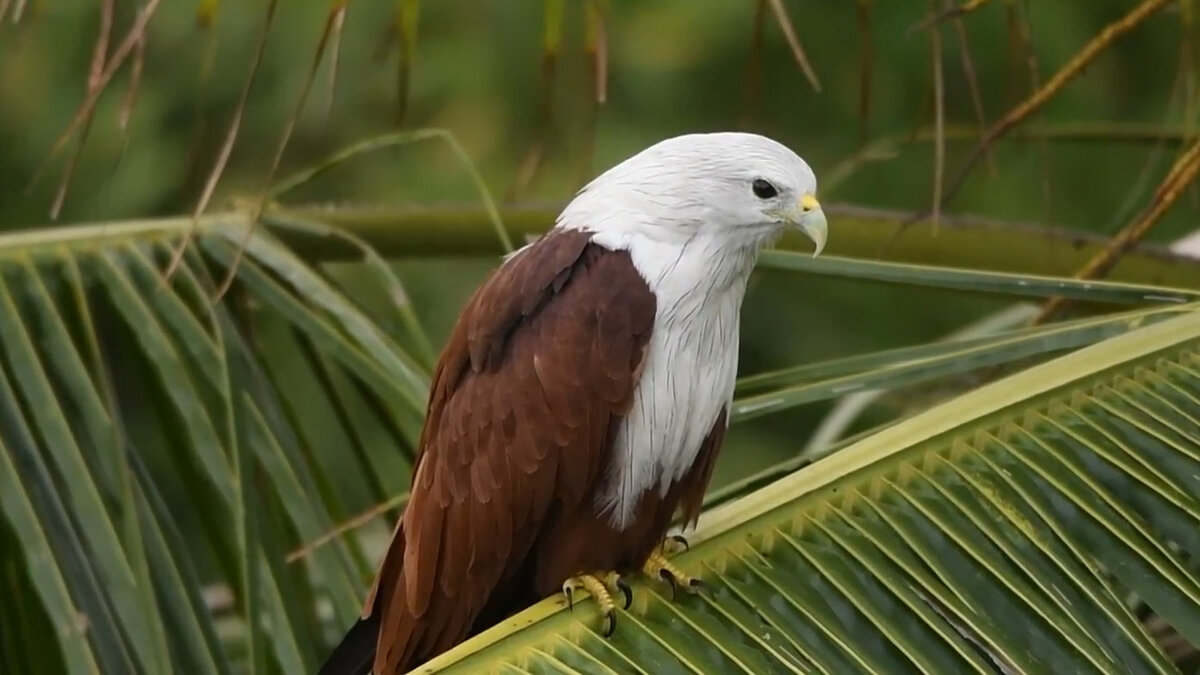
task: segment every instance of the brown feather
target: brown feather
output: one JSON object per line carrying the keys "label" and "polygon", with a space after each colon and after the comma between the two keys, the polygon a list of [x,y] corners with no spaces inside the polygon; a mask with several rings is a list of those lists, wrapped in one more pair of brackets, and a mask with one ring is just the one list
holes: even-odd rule
{"label": "brown feather", "polygon": [[584,500],[575,511],[558,513],[546,527],[535,547],[537,559],[535,575],[531,581],[535,589],[535,597],[543,597],[555,591],[564,579],[583,570],[608,570],[627,571],[639,569],[649,555],[662,541],[677,510],[682,507],[685,523],[693,525],[702,505],[704,495],[726,428],[726,414],[723,410],[702,443],[692,468],[663,494],[653,490],[645,493],[639,499],[632,525],[624,530],[613,529],[607,517],[597,515],[592,499]]}
{"label": "brown feather", "polygon": [[[365,613],[381,620],[374,668],[378,675],[396,675],[450,647],[478,629],[537,598],[532,584],[524,583],[548,522],[563,523],[562,514],[588,511],[608,456],[611,432],[631,400],[655,316],[654,298],[626,254],[591,245],[588,233],[554,231],[500,267],[476,292],[458,321],[436,369],[411,497]],[[555,584],[580,570],[560,575]]]}
{"label": "brown feather", "polygon": [[583,572],[638,569],[663,536],[680,506],[688,523],[697,517],[727,424],[724,410],[703,442],[693,467],[664,493],[654,490],[641,495],[633,524],[620,532],[595,510],[614,436],[633,402],[655,318],[655,299],[626,253],[593,245],[587,232],[553,231],[498,268],[474,295],[459,318],[436,368],[410,498],[364,608],[364,620],[379,627],[373,668],[376,675],[399,675],[531,602],[555,592],[566,578]]}

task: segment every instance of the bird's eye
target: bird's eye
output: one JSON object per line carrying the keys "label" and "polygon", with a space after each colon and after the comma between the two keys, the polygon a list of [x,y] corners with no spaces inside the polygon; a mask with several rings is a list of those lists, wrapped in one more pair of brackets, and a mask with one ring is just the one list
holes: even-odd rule
{"label": "bird's eye", "polygon": [[762,199],[769,199],[777,196],[778,192],[776,188],[769,181],[762,179],[755,179],[752,184],[752,189],[755,195]]}

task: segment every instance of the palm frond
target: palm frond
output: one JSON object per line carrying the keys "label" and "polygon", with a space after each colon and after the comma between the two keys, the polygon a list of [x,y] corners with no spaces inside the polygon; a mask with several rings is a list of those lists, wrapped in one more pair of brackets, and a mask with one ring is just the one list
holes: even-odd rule
{"label": "palm frond", "polygon": [[[183,218],[17,233],[0,237],[0,443],[4,513],[23,564],[13,588],[37,605],[31,621],[48,620],[62,661],[71,672],[309,672],[335,628],[354,621],[378,551],[363,548],[369,537],[328,536],[353,517],[405,491],[428,388],[429,346],[415,317],[396,307],[399,333],[391,334],[288,245],[314,236],[347,243],[365,257],[383,297],[396,293],[399,282],[366,241],[298,218],[249,231],[248,216],[233,213],[201,217],[191,245],[168,282],[161,273],[193,222]],[[741,542],[729,549],[705,542],[683,560],[703,562],[719,593],[697,605],[660,603],[663,588],[650,591],[629,620],[648,632],[626,647],[705,668],[740,664],[750,669],[795,662],[836,670],[839,660],[878,669],[893,659],[922,667],[976,661],[961,640],[1029,666],[1028,657],[1007,652],[1024,637],[989,632],[995,627],[970,612],[981,600],[956,586],[964,581],[932,566],[932,551],[968,533],[900,528],[909,521],[860,523],[860,505],[887,512],[920,472],[949,471],[981,437],[1020,450],[1008,428],[987,431],[956,402],[962,432],[917,426],[910,439],[929,438],[919,451],[894,435],[938,411],[890,425],[796,475],[859,458],[861,470],[838,477],[830,493],[860,495],[833,508],[811,495],[771,507],[811,526],[766,531],[758,514],[711,541]],[[1065,360],[1099,349],[1118,371],[1137,356],[1113,349],[1197,316],[1191,290],[946,269],[842,259],[807,267],[802,254],[779,252],[766,261],[818,274],[848,274],[976,292],[1047,295],[1067,293],[1092,302],[1151,306],[987,337],[896,349],[760,374],[744,379],[734,421],[843,394],[848,388],[899,387],[1083,349]],[[1042,416],[1060,426],[1093,409],[1078,403],[1081,389],[1063,379],[1059,390],[994,404],[996,416],[1058,395]],[[1160,413],[1136,386],[1125,396],[1152,418],[1114,417],[1163,436],[1156,419],[1182,435],[1194,419],[1181,402]],[[1009,567],[992,571],[1016,618],[1026,611],[1057,622],[1062,602],[1012,590]],[[1120,467],[1147,466],[1136,479],[1167,481],[1182,508],[1189,461],[1156,456]],[[759,568],[788,537],[844,547],[820,558],[801,545],[788,561],[804,574],[776,578]],[[567,630],[542,650],[550,661],[578,657],[553,651],[575,637],[604,653],[612,647],[583,638],[583,624],[555,615],[517,639]],[[754,619],[731,601],[779,594],[809,614]],[[898,628],[875,615],[884,589],[925,622]],[[928,547],[909,551],[924,566],[898,567],[895,535]],[[935,481],[921,494],[945,510],[958,486]],[[1061,651],[1074,659],[1098,625],[1079,627]],[[710,653],[690,654],[695,635],[669,632],[686,624],[712,640]],[[224,301],[212,303],[213,291],[236,261],[236,283]],[[855,576],[823,568],[838,556],[862,561]],[[884,632],[870,645],[846,647],[870,623]],[[828,596],[830,616],[860,618],[839,628],[810,601]],[[1034,477],[1051,474],[1034,455],[1015,455]],[[1153,583],[1132,589],[1153,604],[1164,591]],[[1042,509],[1032,513],[1058,533],[1060,514]],[[977,447],[978,462],[1001,462],[992,444]],[[851,549],[857,533],[878,537],[876,548]],[[814,569],[829,586],[797,586]],[[961,555],[974,561],[984,545],[975,537]],[[1104,595],[1090,586],[1085,597],[1104,610]],[[363,526],[384,539],[387,518]],[[774,484],[737,503],[750,504],[777,489]],[[1195,371],[1190,361],[1176,360],[1170,373]],[[768,651],[751,654],[742,647],[770,640]],[[212,591],[228,593],[229,605],[215,608]],[[1088,655],[1072,665],[1124,658]],[[933,644],[952,647],[946,654],[925,655]],[[1169,606],[1160,612],[1173,623],[1183,617]],[[1080,569],[1112,563],[1081,558]],[[727,568],[752,576],[725,577]],[[1124,646],[1145,647],[1127,635]],[[864,444],[877,449],[864,461]]]}
{"label": "palm frond", "polygon": [[525,671],[532,672],[645,672],[651,662],[653,672],[1177,672],[1123,599],[1133,592],[1193,644],[1200,643],[1200,574],[1195,567],[1200,465],[1200,306],[1179,316],[1120,335],[978,389],[870,436],[798,472],[704,515],[690,550],[677,560],[685,571],[703,577],[711,592],[671,600],[669,590],[654,582],[635,584],[633,608],[620,616],[616,635],[609,641],[596,634],[600,624],[590,601],[567,612],[561,599],[549,599],[427,664],[447,672]]}
{"label": "palm frond", "polygon": [[[217,636],[213,614],[199,591],[207,580],[229,585],[249,634],[246,663],[257,671],[269,660],[287,672],[312,670],[324,628],[315,597],[325,598],[342,625],[355,619],[370,571],[369,558],[354,541],[339,540],[318,549],[295,570],[284,567],[285,552],[330,530],[340,520],[391,495],[407,478],[428,385],[426,368],[323,277],[265,231],[252,233],[230,303],[211,304],[209,298],[246,232],[246,219],[228,215],[203,219],[182,265],[168,283],[160,273],[189,225],[189,219],[14,234],[0,238],[0,355],[0,403],[0,471],[3,510],[70,672],[231,672],[229,655]],[[304,382],[318,382],[319,398],[296,395]]]}

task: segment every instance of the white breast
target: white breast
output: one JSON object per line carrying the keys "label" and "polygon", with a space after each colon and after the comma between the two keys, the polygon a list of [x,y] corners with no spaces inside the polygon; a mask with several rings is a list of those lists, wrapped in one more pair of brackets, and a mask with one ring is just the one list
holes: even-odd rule
{"label": "white breast", "polygon": [[747,279],[754,263],[754,248],[741,249],[700,237],[683,242],[665,242],[600,233],[593,240],[612,249],[629,249],[633,262],[656,296],[657,309],[655,325],[631,413],[619,428],[605,486],[596,505],[599,512],[608,514],[613,525],[621,530],[631,524],[639,498],[650,489],[663,494],[691,468],[700,447],[724,407],[730,403],[736,379],[740,309]]}

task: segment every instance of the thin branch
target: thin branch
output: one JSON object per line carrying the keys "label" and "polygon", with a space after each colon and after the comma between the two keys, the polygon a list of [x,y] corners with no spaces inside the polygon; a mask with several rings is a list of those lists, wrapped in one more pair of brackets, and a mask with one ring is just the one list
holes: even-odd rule
{"label": "thin branch", "polygon": [[92,59],[90,64],[87,85],[87,90],[89,94],[100,86],[111,38],[111,32],[115,10],[115,0],[102,0],[100,4],[100,20],[97,39],[93,49]]}
{"label": "thin branch", "polygon": [[119,129],[124,133],[128,131],[129,125],[138,96],[140,88],[141,79],[144,67],[145,53],[145,38],[139,39],[135,45],[131,64],[129,81],[125,96],[119,113],[118,122]]}
{"label": "thin branch", "polygon": [[1048,82],[1010,111],[986,133],[972,152],[944,194],[942,206],[951,200],[962,187],[969,172],[983,156],[988,147],[1046,104],[1069,82],[1077,76],[1101,53],[1118,39],[1132,30],[1154,13],[1175,0],[1144,0],[1122,18],[1109,24],[1061,68]]}
{"label": "thin branch", "polygon": [[293,563],[309,555],[314,551],[341,536],[364,525],[379,516],[393,509],[406,504],[409,498],[410,494],[406,492],[395,496],[384,502],[377,504],[366,510],[340,523],[316,539],[290,552],[285,559],[288,564]]}
{"label": "thin branch", "polygon": [[[1105,276],[1119,261],[1122,255],[1138,243],[1161,219],[1174,204],[1187,187],[1192,184],[1200,173],[1200,140],[1197,140],[1177,161],[1159,187],[1146,210],[1112,239],[1106,247],[1087,262],[1074,276],[1079,279],[1094,279]],[[1040,323],[1050,318],[1065,305],[1065,299],[1053,298],[1047,302],[1032,324]]]}
{"label": "thin branch", "polygon": [[27,193],[36,184],[45,171],[50,161],[60,155],[69,142],[91,116],[100,94],[131,52],[137,43],[142,40],[148,24],[162,0],[149,0],[139,12],[124,39],[108,60],[98,80],[94,91],[90,91],[84,102],[76,112],[68,126],[58,138],[48,154],[31,178],[26,188]]}
{"label": "thin branch", "polygon": [[[115,10],[115,0],[101,0],[98,34],[94,47],[87,80],[86,91],[87,96],[97,94],[101,86],[103,73],[110,42]],[[53,221],[58,219],[79,159],[85,147],[93,116],[89,113],[82,127],[75,150],[69,158],[51,206],[49,218]]]}
{"label": "thin branch", "polygon": [[[1021,14],[1024,20],[1018,24],[1018,30],[1024,47],[1025,59],[1031,91],[1036,92],[1040,87],[1040,73],[1032,30],[1032,19],[1029,13],[1028,0],[1024,1]],[[1044,211],[1042,215],[1043,219],[1048,222],[1052,221],[1051,178],[1049,154],[1049,145],[1045,138],[1038,139],[1039,159],[1039,166],[1041,170],[1043,205]]]}
{"label": "thin branch", "polygon": [[[945,111],[944,74],[942,52],[941,33],[938,27],[929,30],[934,93],[935,127],[933,192],[931,221],[933,234],[937,232],[941,208],[941,194],[943,185],[945,156]],[[930,6],[936,9],[938,0],[930,0]]]}
{"label": "thin branch", "polygon": [[[955,16],[951,22],[955,30],[957,39],[959,43],[961,65],[964,77],[967,83],[973,108],[981,134],[985,132],[987,126],[985,111],[976,71],[970,49],[965,23],[961,16]],[[987,152],[986,157],[990,173],[995,176],[997,171],[994,159],[991,152]]]}
{"label": "thin branch", "polygon": [[216,15],[220,5],[220,0],[201,0],[197,6],[196,17],[197,26],[202,29],[207,29],[211,28],[216,19]]}
{"label": "thin branch", "polygon": [[871,12],[872,0],[857,0],[856,5],[857,24],[859,35],[859,52],[860,56],[859,71],[859,142],[865,142],[869,137],[869,123],[871,84],[875,53],[874,42],[872,38],[872,16]]}
{"label": "thin branch", "polygon": [[[1200,120],[1197,115],[1197,89],[1200,73],[1197,69],[1197,52],[1196,45],[1198,21],[1196,15],[1200,8],[1194,0],[1186,0],[1179,4],[1179,10],[1182,35],[1180,41],[1181,62],[1180,75],[1184,84],[1184,119],[1191,133],[1196,134],[1197,124]],[[1193,206],[1197,203],[1197,192],[1194,188],[1190,190]]]}
{"label": "thin branch", "polygon": [[1180,44],[1180,76],[1183,82],[1184,96],[1184,120],[1194,129],[1197,119],[1197,79],[1200,75],[1196,68],[1197,62],[1196,38],[1197,20],[1196,13],[1199,9],[1194,1],[1186,0],[1179,5],[1181,29]]}
{"label": "thin branch", "polygon": [[270,188],[287,147],[305,107],[313,85],[317,79],[319,68],[336,25],[345,5],[333,7],[327,18],[313,57],[308,74],[292,115],[286,124],[268,172],[263,189],[255,204],[246,230],[223,279],[214,293],[213,302],[219,301],[229,289],[232,284],[246,247],[269,196]]}
{"label": "thin branch", "polygon": [[[599,116],[599,108],[607,101],[609,58],[607,24],[608,0],[591,0],[587,6],[587,22],[585,34],[585,57],[591,66],[587,71],[591,79],[590,88],[596,95],[589,99],[580,120],[578,135],[582,138],[576,163],[575,178],[570,188],[574,191],[588,182],[592,176],[592,161],[594,156],[596,141],[597,120]],[[549,142],[551,129],[547,129],[547,142]]]}
{"label": "thin branch", "polygon": [[[1013,133],[1018,139],[1037,139],[1049,143],[1120,143],[1183,146],[1193,137],[1186,128],[1170,125],[1132,124],[1096,123],[1070,123],[1041,126],[1025,126]],[[938,137],[937,129],[930,127],[918,127],[911,132],[881,136],[835,164],[832,168],[823,172],[822,189],[827,195],[836,190],[864,164],[898,158],[905,147],[910,144],[936,141]],[[981,134],[977,128],[953,125],[945,127],[942,136],[947,142],[976,142]],[[929,211],[913,214],[913,219],[929,218]]]}
{"label": "thin branch", "polygon": [[193,238],[200,217],[206,209],[236,142],[247,101],[261,63],[270,29],[279,0],[270,0],[249,74],[244,84],[238,104],[217,157],[192,215],[192,224],[172,253],[171,259],[164,273],[164,283],[168,282],[181,262],[185,253]]}
{"label": "thin branch", "polygon": [[282,180],[270,190],[270,197],[275,199],[310,182],[319,176],[354,157],[378,150],[426,140],[439,139],[446,143],[469,175],[483,203],[485,211],[498,239],[506,253],[513,250],[512,242],[502,220],[498,209],[478,169],[452,133],[444,129],[436,128],[394,132],[369,139],[354,144],[327,157],[321,161]]}
{"label": "thin branch", "polygon": [[535,137],[516,169],[514,179],[505,194],[505,201],[511,201],[517,198],[532,186],[538,175],[555,134],[555,112],[556,76],[561,45],[564,14],[564,0],[544,0],[543,23],[539,118]]}
{"label": "thin branch", "polygon": [[952,17],[960,20],[965,15],[971,13],[986,4],[989,0],[968,0],[961,5],[944,8],[940,11],[936,11],[920,22],[910,27],[906,33],[911,34],[933,27],[944,20]]}
{"label": "thin branch", "polygon": [[348,11],[349,0],[342,0],[334,10],[335,18],[331,38],[331,56],[327,92],[323,114],[324,119],[327,124],[331,115],[336,93],[337,77],[339,70],[341,40]]}
{"label": "thin branch", "polygon": [[54,222],[58,219],[79,159],[85,146],[91,124],[90,117],[82,128],[75,150],[68,159],[49,211],[49,219]]}
{"label": "thin branch", "polygon": [[587,30],[585,44],[585,49],[592,57],[595,82],[595,100],[597,104],[602,104],[606,101],[608,81],[608,41],[606,23],[607,0],[591,0],[587,6]]}
{"label": "thin branch", "polygon": [[744,80],[744,96],[742,113],[739,122],[739,126],[744,129],[748,128],[757,115],[761,98],[763,77],[763,61],[767,0],[756,0],[746,72]]}
{"label": "thin branch", "polygon": [[407,112],[408,98],[411,85],[412,68],[415,57],[420,5],[420,0],[400,0],[397,9],[395,35],[399,44],[399,54],[397,74],[397,104],[395,122],[400,127]]}
{"label": "thin branch", "polygon": [[[1112,210],[1111,216],[1101,227],[1101,231],[1110,232],[1131,219],[1151,188],[1151,181],[1169,146],[1183,147],[1190,139],[1195,138],[1192,128],[1194,123],[1191,117],[1185,115],[1185,128],[1178,139],[1162,138],[1155,142],[1147,158],[1117,207]],[[1177,109],[1186,105],[1184,90],[1187,86],[1188,70],[1186,63],[1188,57],[1187,50],[1181,49],[1179,55],[1180,60],[1165,108],[1163,119],[1166,123],[1175,118]]]}
{"label": "thin branch", "polygon": [[767,0],[770,6],[799,66],[815,91],[821,92],[821,84],[807,57],[802,45],[794,30],[791,21],[781,0]]}

